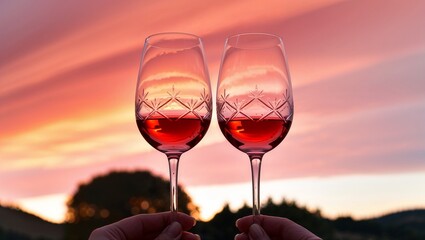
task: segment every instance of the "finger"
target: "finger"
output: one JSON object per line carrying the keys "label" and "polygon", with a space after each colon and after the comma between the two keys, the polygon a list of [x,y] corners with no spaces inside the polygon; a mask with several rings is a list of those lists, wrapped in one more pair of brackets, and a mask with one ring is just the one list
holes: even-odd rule
{"label": "finger", "polygon": [[315,239],[320,239],[315,235],[305,228],[289,219],[285,218],[269,216],[263,216],[262,221],[262,226],[269,236],[279,236],[277,237],[285,236],[289,239],[294,239],[302,237],[306,239],[314,240]]}
{"label": "finger", "polygon": [[245,232],[246,234],[249,230],[249,228],[254,222],[253,216],[252,215],[250,216],[246,216],[241,218],[236,221],[236,226],[239,230],[241,232]]}
{"label": "finger", "polygon": [[270,240],[270,238],[265,231],[260,225],[256,224],[252,224],[249,229],[249,239],[252,240]]}
{"label": "finger", "polygon": [[176,222],[180,223],[182,230],[186,231],[193,227],[196,222],[193,217],[183,213],[178,212],[176,216],[173,216],[173,213],[167,212],[162,213],[150,214],[141,214],[130,217],[122,220],[112,225],[112,226],[117,228],[127,236],[127,239],[138,239],[139,236],[154,234],[155,235],[160,233],[169,225],[173,222],[173,218],[176,219]]}
{"label": "finger", "polygon": [[201,239],[199,235],[198,234],[194,234],[189,232],[187,232],[186,231],[182,233],[181,240],[199,240]]}
{"label": "finger", "polygon": [[307,239],[320,239],[315,235],[305,228],[290,220],[291,219],[277,217],[267,216],[263,216],[262,220],[261,225],[265,231],[270,236],[276,236],[280,237],[284,236],[288,239],[300,239],[298,238]]}
{"label": "finger", "polygon": [[237,234],[234,239],[235,240],[249,240],[249,238],[247,234],[245,233],[240,233],[242,234]]}
{"label": "finger", "polygon": [[267,235],[272,237],[275,236],[280,238],[284,236],[288,239],[294,238],[297,239],[296,236],[302,236],[309,239],[320,239],[312,233],[303,227],[290,220],[286,218],[277,217],[264,215],[255,216],[255,222],[253,216],[248,216],[238,219],[236,223],[237,228],[242,232],[249,232],[250,227],[255,223],[259,223],[259,225],[263,228]]}
{"label": "finger", "polygon": [[196,225],[196,219],[184,213],[178,212],[177,215],[176,221],[180,223],[182,226],[183,231],[187,231],[189,230]]}
{"label": "finger", "polygon": [[155,240],[178,240],[182,234],[182,228],[181,224],[177,222],[174,222],[169,225],[169,226],[165,228]]}

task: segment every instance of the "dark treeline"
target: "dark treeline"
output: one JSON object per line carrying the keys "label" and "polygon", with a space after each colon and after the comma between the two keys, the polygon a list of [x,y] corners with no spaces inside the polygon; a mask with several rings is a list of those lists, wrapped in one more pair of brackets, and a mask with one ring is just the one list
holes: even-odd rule
{"label": "dark treeline", "polygon": [[[283,201],[279,204],[275,204],[270,200],[262,207],[262,214],[276,216],[280,216],[288,218],[298,223],[325,239],[335,239],[334,236],[335,231],[330,221],[326,219],[322,218],[319,211],[313,212],[308,211],[306,208],[300,207],[294,202],[289,202]],[[251,215],[252,211],[251,207],[245,206],[234,212],[230,210],[229,206],[225,206],[222,211],[217,214],[208,222],[201,222],[196,225],[194,231],[195,232],[201,235],[202,239],[206,240],[225,239],[233,239],[238,232],[235,226],[236,219],[246,216]]]}

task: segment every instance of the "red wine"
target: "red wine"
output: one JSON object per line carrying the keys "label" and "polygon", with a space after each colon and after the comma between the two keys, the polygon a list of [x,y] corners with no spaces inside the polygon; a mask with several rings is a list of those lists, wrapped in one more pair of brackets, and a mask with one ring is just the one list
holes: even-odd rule
{"label": "red wine", "polygon": [[182,153],[194,147],[202,138],[205,134],[210,124],[210,119],[205,119],[202,121],[198,118],[183,118],[179,119],[175,116],[170,118],[152,118],[145,120],[141,120],[137,119],[137,125],[144,138],[154,147],[158,150],[164,152],[171,152]]}
{"label": "red wine", "polygon": [[246,153],[253,152],[264,153],[276,147],[286,136],[290,128],[292,121],[285,121],[279,118],[267,119],[260,120],[256,119],[252,120],[244,118],[239,119],[233,119],[227,122],[220,120],[219,123],[220,128],[226,138],[233,146]]}

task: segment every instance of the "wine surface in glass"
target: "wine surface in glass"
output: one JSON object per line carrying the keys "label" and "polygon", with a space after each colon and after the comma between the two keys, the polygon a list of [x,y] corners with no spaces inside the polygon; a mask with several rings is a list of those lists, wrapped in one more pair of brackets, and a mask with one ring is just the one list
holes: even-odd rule
{"label": "wine surface in glass", "polygon": [[208,129],[210,123],[210,119],[206,119],[202,120],[198,118],[186,118],[170,117],[168,118],[162,117],[152,118],[144,120],[137,119],[137,125],[142,135],[153,147],[162,152],[178,152],[182,153],[194,147],[203,137]]}
{"label": "wine surface in glass", "polygon": [[220,128],[227,140],[234,146],[245,153],[252,152],[260,152],[264,153],[274,148],[282,142],[289,130],[292,122],[290,121],[285,121],[279,118],[261,119],[236,118],[228,121],[220,120],[219,123]]}

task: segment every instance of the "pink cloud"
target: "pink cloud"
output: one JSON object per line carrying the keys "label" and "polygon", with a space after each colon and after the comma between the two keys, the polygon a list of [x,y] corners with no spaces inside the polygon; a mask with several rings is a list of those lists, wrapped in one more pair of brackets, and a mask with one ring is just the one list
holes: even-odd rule
{"label": "pink cloud", "polygon": [[[414,1],[391,3],[384,1],[353,1],[319,5],[312,8],[295,2],[282,5],[280,0],[263,5],[216,2],[214,6],[203,2],[191,3],[186,9],[179,5],[189,5],[187,0],[165,4],[161,2],[121,4],[105,1],[85,3],[78,1],[64,4],[51,1],[40,4],[1,3],[0,12],[0,102],[0,143],[5,143],[11,137],[68,119],[77,119],[91,116],[102,121],[102,116],[118,108],[132,109],[141,48],[145,37],[157,31],[184,31],[193,32],[204,37],[211,76],[216,76],[226,36],[241,32],[253,31],[270,32],[283,36],[288,55],[295,93],[296,114],[293,129],[281,146],[265,156],[262,178],[267,179],[423,170],[425,109],[423,108],[425,32],[417,30],[424,28],[423,14],[425,3]],[[0,195],[13,198],[75,190],[76,183],[87,180],[93,175],[116,168],[135,169],[149,169],[167,178],[166,157],[156,152],[130,154],[124,150],[115,156],[107,156],[100,162],[88,162],[84,165],[49,168],[38,167],[22,170],[0,172]],[[248,158],[225,141],[202,147],[197,147],[183,155],[181,163],[181,183],[188,185],[223,184],[250,180]],[[112,135],[120,131],[139,133],[127,123],[106,130]],[[96,135],[94,131],[70,137],[66,141],[84,141]],[[107,147],[97,148],[70,154],[69,159],[91,153],[101,152]],[[16,160],[0,152],[1,162]],[[31,153],[21,153],[26,156],[17,160],[31,160]],[[316,123],[314,127],[302,125],[309,122]],[[211,79],[214,87],[217,79]],[[52,140],[50,144],[62,144]]]}

